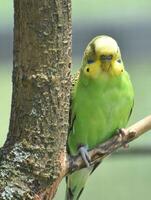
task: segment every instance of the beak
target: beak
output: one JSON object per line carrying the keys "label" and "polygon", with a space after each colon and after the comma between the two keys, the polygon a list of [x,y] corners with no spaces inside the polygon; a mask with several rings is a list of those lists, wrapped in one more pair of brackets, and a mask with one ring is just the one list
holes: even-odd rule
{"label": "beak", "polygon": [[101,66],[104,71],[108,72],[111,66],[111,62],[113,57],[113,55],[102,55],[101,54],[100,59],[102,63]]}
{"label": "beak", "polygon": [[101,61],[104,62],[110,62],[112,60],[113,56],[114,55],[101,55],[100,58]]}

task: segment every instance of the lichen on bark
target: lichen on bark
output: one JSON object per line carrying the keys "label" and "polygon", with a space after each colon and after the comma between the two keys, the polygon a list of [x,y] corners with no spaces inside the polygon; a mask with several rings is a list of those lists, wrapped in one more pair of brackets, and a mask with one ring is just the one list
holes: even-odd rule
{"label": "lichen on bark", "polygon": [[[45,189],[51,187],[57,180],[61,179],[66,160],[66,143],[68,128],[69,107],[70,85],[71,48],[71,4],[70,0],[46,0],[42,1],[30,0],[14,0],[14,53],[13,76],[13,90],[10,123],[8,136],[5,144],[1,151],[0,176],[0,199],[32,199],[37,198],[39,194],[43,193],[43,199]],[[51,200],[55,192],[55,189],[52,195],[48,195]]]}

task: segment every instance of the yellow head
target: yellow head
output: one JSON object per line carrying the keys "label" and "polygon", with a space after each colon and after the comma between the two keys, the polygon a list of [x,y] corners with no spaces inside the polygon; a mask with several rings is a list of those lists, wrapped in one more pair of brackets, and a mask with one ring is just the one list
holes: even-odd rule
{"label": "yellow head", "polygon": [[85,51],[83,61],[82,69],[84,73],[86,76],[94,79],[101,75],[108,74],[106,75],[116,76],[121,75],[124,69],[123,63],[121,57],[120,50],[115,40],[112,38],[108,36],[99,36],[95,38],[88,44],[88,45]]}

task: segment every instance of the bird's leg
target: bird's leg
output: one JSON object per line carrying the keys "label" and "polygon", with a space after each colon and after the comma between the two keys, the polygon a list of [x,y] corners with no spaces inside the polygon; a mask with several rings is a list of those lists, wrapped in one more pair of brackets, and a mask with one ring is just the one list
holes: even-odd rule
{"label": "bird's leg", "polygon": [[[128,135],[128,131],[126,129],[122,128],[120,129],[118,129],[118,133],[121,138],[122,138],[127,135]],[[123,146],[124,148],[128,148],[130,146],[128,144],[124,144]]]}
{"label": "bird's leg", "polygon": [[80,144],[78,151],[79,149],[79,152],[81,156],[87,167],[91,166],[90,165],[91,158],[90,157],[88,153],[88,149],[87,146],[81,145]]}

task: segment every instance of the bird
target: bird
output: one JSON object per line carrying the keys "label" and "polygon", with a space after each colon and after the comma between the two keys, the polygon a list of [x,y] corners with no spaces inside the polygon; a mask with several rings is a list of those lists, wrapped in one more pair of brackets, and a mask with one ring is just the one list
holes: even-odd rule
{"label": "bird", "polygon": [[124,130],[130,117],[133,108],[134,100],[134,93],[133,86],[128,73],[125,68],[121,55],[120,49],[115,39],[106,35],[101,35],[92,39],[87,46],[84,52],[81,67],[73,78],[72,82],[70,112],[70,124],[67,145],[69,153],[72,156],[81,155],[86,165],[86,167],[67,175],[66,178],[66,195],[65,200],[78,200],[80,197],[89,176],[94,171],[98,164],[93,166],[90,165],[90,158],[87,151],[106,141],[114,135],[118,133],[118,130]]}

